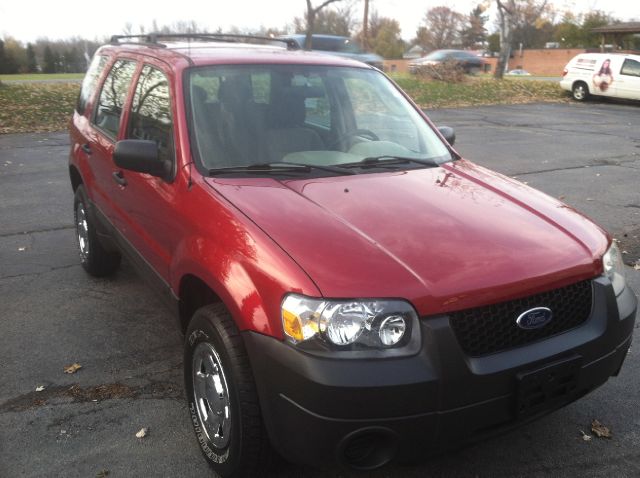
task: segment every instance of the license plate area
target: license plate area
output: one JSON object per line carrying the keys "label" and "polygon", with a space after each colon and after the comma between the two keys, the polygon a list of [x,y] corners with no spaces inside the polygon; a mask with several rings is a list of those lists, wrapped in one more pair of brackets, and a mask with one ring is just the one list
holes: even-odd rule
{"label": "license plate area", "polygon": [[533,415],[544,410],[556,407],[570,400],[577,390],[581,361],[580,356],[558,362],[556,362],[535,370],[521,372],[516,375],[517,384],[516,403],[516,414],[518,418]]}

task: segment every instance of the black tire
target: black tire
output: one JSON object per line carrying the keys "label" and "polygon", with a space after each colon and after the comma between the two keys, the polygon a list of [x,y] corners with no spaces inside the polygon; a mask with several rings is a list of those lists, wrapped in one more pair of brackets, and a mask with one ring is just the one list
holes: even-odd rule
{"label": "black tire", "polygon": [[[263,424],[255,385],[251,368],[242,338],[226,308],[220,304],[213,304],[197,310],[186,331],[184,362],[185,384],[192,425],[202,452],[212,469],[223,478],[253,476],[262,476],[270,466],[274,456]],[[202,391],[206,389],[209,382],[209,394]]]}
{"label": "black tire", "polygon": [[587,84],[581,81],[579,81],[573,84],[572,91],[572,97],[577,101],[584,101],[588,99],[589,95],[589,89]]}
{"label": "black tire", "polygon": [[89,212],[88,201],[84,188],[81,184],[76,190],[74,198],[74,218],[76,233],[76,240],[82,265],[86,272],[95,277],[102,277],[112,274],[118,267],[122,258],[119,253],[106,250],[100,242],[97,236],[95,226],[92,222]]}

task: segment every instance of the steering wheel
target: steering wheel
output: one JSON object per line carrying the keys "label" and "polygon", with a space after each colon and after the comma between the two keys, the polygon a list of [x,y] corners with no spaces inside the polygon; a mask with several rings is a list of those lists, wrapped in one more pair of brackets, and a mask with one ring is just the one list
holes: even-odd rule
{"label": "steering wheel", "polygon": [[356,137],[358,136],[367,138],[373,141],[378,141],[379,137],[375,133],[370,130],[366,129],[353,129],[341,134],[341,135],[328,145],[328,149],[332,149],[336,146],[343,143],[347,139]]}

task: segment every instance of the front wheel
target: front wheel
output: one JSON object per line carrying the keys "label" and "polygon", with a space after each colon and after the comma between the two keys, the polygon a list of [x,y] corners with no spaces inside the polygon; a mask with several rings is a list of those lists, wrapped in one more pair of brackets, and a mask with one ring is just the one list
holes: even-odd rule
{"label": "front wheel", "polygon": [[224,478],[260,475],[271,461],[272,453],[261,417],[257,394],[249,361],[241,336],[227,310],[219,303],[200,308],[195,314],[187,329],[184,359],[185,383],[191,420],[200,448],[211,467],[219,475]]}
{"label": "front wheel", "polygon": [[576,82],[573,86],[572,91],[572,95],[575,100],[580,101],[584,101],[588,98],[589,94],[588,86],[583,82]]}

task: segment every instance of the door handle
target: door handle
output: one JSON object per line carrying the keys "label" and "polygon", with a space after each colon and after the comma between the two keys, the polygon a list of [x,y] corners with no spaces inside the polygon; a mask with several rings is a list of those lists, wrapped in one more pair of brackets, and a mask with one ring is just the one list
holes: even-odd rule
{"label": "door handle", "polygon": [[115,182],[124,187],[125,186],[127,185],[127,182],[124,176],[122,171],[117,171],[112,173],[112,176]]}
{"label": "door handle", "polygon": [[87,143],[86,143],[81,146],[82,151],[86,153],[87,155],[91,155],[92,153],[92,151],[90,145]]}

